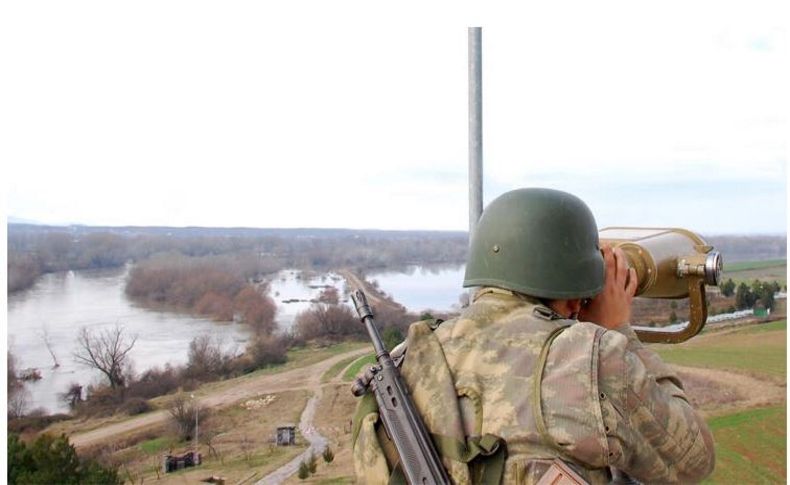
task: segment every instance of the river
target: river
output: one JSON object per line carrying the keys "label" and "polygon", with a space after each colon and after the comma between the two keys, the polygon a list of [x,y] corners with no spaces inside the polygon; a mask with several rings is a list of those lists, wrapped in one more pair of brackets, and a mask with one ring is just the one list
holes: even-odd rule
{"label": "river", "polygon": [[[138,336],[130,355],[134,370],[139,373],[156,366],[184,364],[187,360],[188,347],[191,340],[200,334],[208,334],[219,340],[227,350],[243,349],[250,335],[247,326],[230,323],[224,324],[171,312],[151,311],[134,304],[125,296],[124,289],[129,267],[121,269],[78,271],[42,275],[33,288],[8,296],[8,344],[17,361],[17,369],[36,368],[41,371],[42,380],[26,382],[25,389],[30,392],[29,409],[42,408],[49,412],[67,411],[67,406],[58,399],[57,394],[66,390],[70,383],[76,382],[84,386],[101,381],[101,376],[97,371],[76,363],[73,354],[77,349],[77,334],[83,326],[95,332],[118,324],[124,327],[126,334]],[[53,360],[44,342],[44,332],[48,337],[60,367],[53,369]]]}
{"label": "river", "polygon": [[380,289],[392,296],[395,301],[403,305],[410,311],[419,312],[428,310],[445,311],[458,311],[460,307],[460,297],[466,290],[462,287],[465,265],[412,265],[403,269],[374,272],[367,275],[367,281],[377,282]]}
{"label": "river", "polygon": [[[198,335],[208,334],[219,340],[226,349],[241,352],[250,336],[248,328],[242,324],[222,323],[177,313],[151,310],[137,305],[127,298],[124,289],[130,266],[121,269],[73,271],[43,275],[32,288],[8,296],[8,344],[17,361],[17,369],[37,368],[42,374],[42,380],[26,382],[25,389],[31,394],[28,409],[42,408],[49,413],[67,411],[67,406],[57,398],[73,381],[84,386],[102,381],[101,373],[75,362],[73,354],[77,349],[77,334],[83,326],[95,332],[118,325],[123,326],[127,335],[137,335],[137,341],[130,354],[134,370],[139,374],[152,367],[184,364],[187,360],[189,342]],[[464,266],[419,267],[411,266],[402,271],[377,272],[367,277],[411,310],[451,310],[457,306]],[[345,281],[335,273],[310,274],[288,269],[271,277],[270,294],[277,304],[276,320],[280,329],[287,330],[292,326],[299,312],[306,310],[326,287],[335,286],[343,302]],[[45,343],[45,333],[61,367],[56,368]]]}

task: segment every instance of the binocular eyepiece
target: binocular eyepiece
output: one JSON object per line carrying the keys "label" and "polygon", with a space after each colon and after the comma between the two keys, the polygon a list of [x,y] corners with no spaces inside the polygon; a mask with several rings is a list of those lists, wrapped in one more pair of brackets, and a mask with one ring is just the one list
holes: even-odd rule
{"label": "binocular eyepiece", "polygon": [[612,227],[599,230],[599,242],[602,247],[608,245],[622,249],[628,260],[628,265],[636,271],[638,282],[636,295],[649,298],[672,299],[690,297],[690,312],[689,325],[680,331],[673,331],[634,326],[634,328],[642,341],[651,342],[678,343],[692,337],[702,329],[708,316],[704,285],[717,286],[721,280],[723,261],[722,256],[700,236],[688,230],[676,228],[642,228]]}

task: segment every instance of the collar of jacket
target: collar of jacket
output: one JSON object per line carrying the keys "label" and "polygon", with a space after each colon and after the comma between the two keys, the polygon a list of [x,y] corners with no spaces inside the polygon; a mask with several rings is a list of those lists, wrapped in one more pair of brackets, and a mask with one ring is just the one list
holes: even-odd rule
{"label": "collar of jacket", "polygon": [[549,307],[542,301],[538,298],[505,289],[494,287],[483,287],[476,291],[472,298],[472,303],[476,302],[477,300],[486,295],[499,295],[512,297],[521,301],[526,304],[534,305],[533,314],[539,318],[546,320],[554,320],[565,319],[562,316]]}

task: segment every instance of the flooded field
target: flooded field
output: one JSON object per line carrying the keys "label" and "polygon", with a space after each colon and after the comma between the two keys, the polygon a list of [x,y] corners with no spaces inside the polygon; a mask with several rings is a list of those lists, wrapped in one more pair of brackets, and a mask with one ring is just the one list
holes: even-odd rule
{"label": "flooded field", "polygon": [[[8,296],[8,343],[10,351],[16,356],[18,369],[38,368],[43,376],[41,380],[27,383],[25,387],[31,394],[30,409],[41,407],[50,412],[65,411],[68,407],[57,399],[57,394],[65,391],[70,383],[76,382],[84,386],[101,379],[98,372],[76,363],[73,354],[77,349],[77,334],[82,326],[97,331],[117,324],[123,326],[127,334],[137,336],[137,342],[130,353],[135,371],[139,373],[156,366],[186,363],[189,342],[198,335],[208,334],[220,340],[226,349],[243,349],[249,337],[247,326],[231,323],[223,324],[204,319],[168,312],[152,311],[137,306],[128,299],[123,291],[129,267],[123,269],[69,272],[44,275],[31,289]],[[43,341],[46,333],[60,367],[53,369],[53,359]]]}
{"label": "flooded field", "polygon": [[457,310],[459,306],[459,296],[466,291],[462,287],[465,265],[420,266],[414,265],[399,271],[391,271],[377,272],[367,275],[367,279],[372,282],[376,280],[381,290],[392,296],[395,301],[405,306],[408,310],[418,312],[428,310],[446,311]]}
{"label": "flooded field", "polygon": [[[31,289],[8,296],[8,347],[16,357],[18,369],[36,368],[41,372],[42,380],[27,383],[25,387],[30,393],[30,409],[42,408],[49,412],[67,411],[67,406],[57,398],[74,381],[84,386],[101,381],[101,374],[75,362],[73,355],[77,348],[77,334],[83,326],[95,332],[118,324],[123,326],[127,335],[137,335],[137,342],[130,353],[134,370],[139,373],[156,366],[179,365],[186,362],[190,341],[198,335],[208,334],[221,341],[226,349],[241,352],[251,335],[244,324],[218,322],[172,312],[155,311],[138,306],[125,296],[124,287],[130,266],[123,269],[68,272],[44,275]],[[457,307],[463,275],[463,266],[424,267],[412,266],[402,271],[381,272],[369,275],[367,279],[377,281],[381,288],[412,311],[435,310],[445,311]],[[309,308],[326,288],[336,287],[342,303],[347,303],[345,280],[335,273],[311,273],[288,269],[275,274],[270,281],[270,295],[277,304],[276,320],[280,330],[288,331],[299,313]],[[55,368],[53,359],[44,341],[48,340],[60,366]]]}

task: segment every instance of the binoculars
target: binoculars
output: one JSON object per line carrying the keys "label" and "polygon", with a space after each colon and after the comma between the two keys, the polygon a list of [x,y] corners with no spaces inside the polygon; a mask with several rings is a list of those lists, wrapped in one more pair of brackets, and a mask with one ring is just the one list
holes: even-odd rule
{"label": "binoculars", "polygon": [[698,235],[685,229],[673,228],[608,227],[599,231],[600,246],[619,247],[625,253],[629,267],[634,268],[638,279],[636,295],[649,298],[672,299],[689,298],[690,315],[688,323],[682,328],[659,328],[632,326],[642,342],[656,343],[679,343],[689,339],[701,331],[707,321],[706,285],[716,286],[720,283],[723,263],[721,254],[708,244]]}

